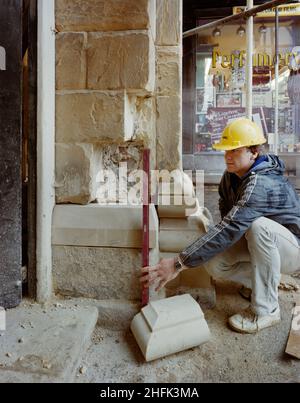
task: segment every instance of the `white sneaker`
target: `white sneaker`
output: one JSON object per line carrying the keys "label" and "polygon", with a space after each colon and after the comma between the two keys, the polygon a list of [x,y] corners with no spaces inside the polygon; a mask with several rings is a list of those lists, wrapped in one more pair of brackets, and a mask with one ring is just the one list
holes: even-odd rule
{"label": "white sneaker", "polygon": [[280,311],[279,307],[272,313],[268,315],[262,316],[255,314],[252,310],[250,306],[244,310],[239,313],[234,315],[229,318],[228,322],[231,328],[236,331],[242,333],[255,333],[263,329],[274,325],[280,322],[281,318],[280,317]]}

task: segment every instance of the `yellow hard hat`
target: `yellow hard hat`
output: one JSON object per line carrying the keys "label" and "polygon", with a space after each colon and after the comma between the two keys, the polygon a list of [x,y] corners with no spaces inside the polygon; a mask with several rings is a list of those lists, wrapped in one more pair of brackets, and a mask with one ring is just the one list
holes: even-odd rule
{"label": "yellow hard hat", "polygon": [[231,150],[242,147],[247,147],[251,146],[265,144],[266,140],[260,127],[249,119],[245,118],[238,118],[227,125],[224,130],[221,138],[220,142],[213,145],[213,148],[217,150]]}

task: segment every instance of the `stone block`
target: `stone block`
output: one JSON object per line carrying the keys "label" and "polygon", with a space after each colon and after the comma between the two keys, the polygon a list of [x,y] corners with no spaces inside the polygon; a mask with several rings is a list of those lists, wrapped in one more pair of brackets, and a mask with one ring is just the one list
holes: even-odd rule
{"label": "stone block", "polygon": [[98,32],[103,31],[120,31],[146,29],[151,29],[155,38],[156,24],[156,0],[84,0],[56,0],[56,26],[59,31],[94,31]]}
{"label": "stone block", "polygon": [[87,301],[75,303],[71,301],[62,301],[41,305],[28,300],[24,299],[21,305],[14,309],[7,310],[7,328],[5,334],[1,334],[0,353],[0,375],[1,383],[7,384],[22,383],[39,384],[74,383],[76,373],[86,351],[89,346],[98,317],[98,310]]}
{"label": "stone block", "polygon": [[202,227],[200,221],[196,222],[183,219],[167,219],[161,219],[160,223],[160,227],[159,242],[160,251],[165,252],[169,252],[180,253],[184,249],[191,244],[202,235],[205,234],[205,230],[204,225]]}
{"label": "stone block", "polygon": [[156,90],[159,95],[180,95],[182,90],[182,54],[181,47],[164,47],[156,46],[157,53],[156,70],[157,71],[156,84]]}
{"label": "stone block", "polygon": [[182,150],[182,104],[180,96],[157,96],[157,103],[157,161],[158,169],[165,169],[172,171],[175,169],[182,169],[182,156],[181,158]]}
{"label": "stone block", "polygon": [[55,184],[56,190],[56,203],[67,203],[86,204],[96,199],[97,186],[96,179],[96,173],[101,167],[101,157],[96,148],[88,144],[56,144],[56,180]]}
{"label": "stone block", "polygon": [[181,195],[187,197],[195,197],[194,185],[190,176],[186,173],[180,170],[176,170],[169,172],[165,170],[159,172],[160,176],[157,179],[158,184],[159,182],[158,191],[159,195]]}
{"label": "stone block", "polygon": [[160,229],[165,230],[163,231],[179,232],[183,231],[188,232],[186,231],[196,232],[200,234],[200,235],[205,234],[206,230],[203,222],[200,216],[192,216],[194,215],[184,218],[162,218],[160,221]]}
{"label": "stone block", "polygon": [[155,170],[156,168],[156,104],[155,97],[143,96],[129,96],[130,103],[135,105],[135,120],[134,140],[142,143],[144,148],[149,148],[151,153],[150,156],[150,169]]}
{"label": "stone block", "polygon": [[55,292],[65,295],[70,295],[76,297],[84,297],[98,299],[117,299],[140,300],[141,290],[139,279],[141,264],[141,254],[139,249],[77,247],[71,246],[53,246],[53,280]]}
{"label": "stone block", "polygon": [[144,356],[147,362],[171,354],[200,345],[210,339],[210,332],[199,304],[188,294],[153,302],[142,308],[141,312],[134,317],[131,325],[131,329]]}
{"label": "stone block", "polygon": [[85,50],[86,44],[86,34],[82,33],[61,33],[56,36],[56,90],[77,90],[86,88],[86,54]]}
{"label": "stone block", "polygon": [[120,90],[124,89],[134,91],[141,90],[154,92],[155,86],[155,47],[152,37],[148,31],[136,31],[135,32],[109,33],[88,33],[88,39],[87,60],[88,66],[87,83],[88,89],[97,90]]}
{"label": "stone block", "polygon": [[193,288],[211,288],[212,286],[212,281],[211,277],[207,272],[203,266],[200,266],[196,268],[187,269],[181,272],[180,275],[180,280],[181,286],[183,286]]}
{"label": "stone block", "polygon": [[[53,215],[52,240],[52,244],[57,245],[106,247],[123,248],[142,248],[142,206],[120,205],[121,204],[109,205],[105,205],[91,204],[86,206],[56,205]],[[154,205],[150,205],[149,213],[150,227],[149,240],[150,248],[155,248],[158,242],[158,218]]]}
{"label": "stone block", "polygon": [[[195,268],[187,269],[179,273],[179,274],[175,279],[170,282],[166,284],[165,289],[166,296],[168,297],[180,294],[188,293],[193,296],[198,303],[204,308],[213,308],[216,303],[216,291],[212,279],[203,266],[200,266]],[[160,258],[168,258],[178,256],[174,253],[160,252]]]}
{"label": "stone block", "polygon": [[[53,257],[53,277],[54,291],[62,295],[77,297],[82,297],[98,299],[102,300],[109,299],[136,301],[140,301],[141,297],[141,288],[139,279],[142,262],[140,249],[88,247],[62,246],[56,246],[54,245],[52,249]],[[157,256],[157,250],[150,250],[150,264],[155,264],[158,262],[152,259],[152,255]]]}
{"label": "stone block", "polygon": [[56,100],[56,140],[58,143],[79,142],[87,142],[91,143],[108,140],[122,141],[126,141],[132,138],[134,131],[134,118],[132,108],[129,103],[128,98],[124,91],[116,93],[80,91],[80,92],[57,93]]}
{"label": "stone block", "polygon": [[164,195],[159,195],[158,206],[158,214],[160,218],[184,218],[197,213],[199,209],[199,204],[198,200],[194,197],[188,197],[180,195],[170,195],[172,196]]}
{"label": "stone block", "polygon": [[156,40],[156,44],[161,46],[176,45],[181,44],[182,40],[182,0],[157,0],[157,17]]}

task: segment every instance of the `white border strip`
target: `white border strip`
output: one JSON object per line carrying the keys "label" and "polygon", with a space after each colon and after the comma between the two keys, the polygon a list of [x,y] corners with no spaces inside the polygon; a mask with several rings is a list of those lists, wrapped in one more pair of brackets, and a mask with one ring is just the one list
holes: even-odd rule
{"label": "white border strip", "polygon": [[38,69],[37,128],[37,235],[37,302],[45,302],[51,298],[52,294],[52,251],[51,242],[52,220],[52,214],[55,202],[54,180],[55,176],[55,63],[55,0],[38,0],[38,7],[37,11],[38,19]]}

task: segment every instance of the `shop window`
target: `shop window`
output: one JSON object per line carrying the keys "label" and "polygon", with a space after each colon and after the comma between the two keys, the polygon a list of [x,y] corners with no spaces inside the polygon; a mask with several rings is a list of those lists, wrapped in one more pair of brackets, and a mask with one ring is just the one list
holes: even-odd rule
{"label": "shop window", "polygon": [[[213,142],[218,141],[226,124],[237,117],[245,116],[246,106],[246,44],[245,21],[238,22],[220,26],[214,29],[206,29],[199,32],[194,41],[195,63],[195,92],[188,92],[193,98],[193,121],[190,125],[194,155],[204,153],[218,153],[212,149]],[[278,118],[278,153],[300,153],[300,14],[296,11],[288,14],[280,13],[279,39]],[[275,26],[274,13],[260,13],[254,19],[253,89],[253,118],[261,127],[268,141],[266,151],[274,152],[275,114]]]}

